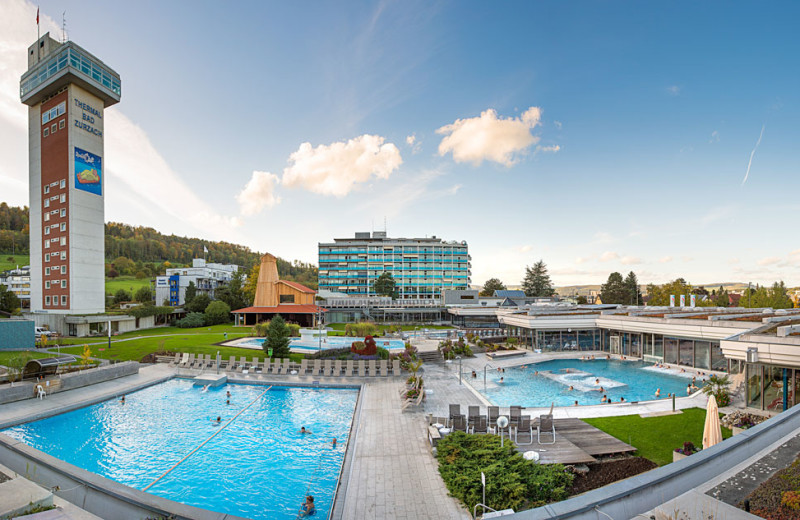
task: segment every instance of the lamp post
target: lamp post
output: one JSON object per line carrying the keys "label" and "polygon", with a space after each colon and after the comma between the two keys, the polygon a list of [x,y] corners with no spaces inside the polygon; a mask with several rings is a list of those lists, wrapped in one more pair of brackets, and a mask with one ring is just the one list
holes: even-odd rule
{"label": "lamp post", "polygon": [[462,382],[462,358],[460,355],[455,357],[459,360],[459,383],[461,386]]}
{"label": "lamp post", "polygon": [[500,431],[501,439],[501,449],[504,445],[503,429],[507,426],[508,426],[508,418],[505,416],[501,416],[497,419],[496,423]]}

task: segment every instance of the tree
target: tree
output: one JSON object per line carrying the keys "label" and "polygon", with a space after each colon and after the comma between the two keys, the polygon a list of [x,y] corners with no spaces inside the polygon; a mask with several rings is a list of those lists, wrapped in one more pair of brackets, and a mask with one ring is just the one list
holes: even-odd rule
{"label": "tree", "polygon": [[123,302],[127,302],[132,300],[132,296],[131,293],[123,289],[119,289],[115,294],[113,298],[113,304],[119,304]]}
{"label": "tree", "polygon": [[675,304],[680,306],[680,295],[685,295],[688,300],[693,288],[687,281],[682,278],[677,278],[676,280],[660,286],[652,284],[647,285],[647,292],[649,296],[648,306],[669,306],[670,302],[670,296],[674,295],[676,300]]}
{"label": "tree", "polygon": [[783,281],[776,282],[769,288],[762,286],[758,286],[754,289],[750,288],[750,295],[745,291],[739,302],[740,307],[760,308],[765,307],[770,307],[774,309],[781,309],[792,308],[793,304],[787,293],[787,289]]}
{"label": "tree", "polygon": [[581,295],[576,297],[576,303],[579,305],[583,305],[588,304],[588,301],[586,296]]}
{"label": "tree", "polygon": [[631,305],[643,305],[642,296],[639,287],[638,280],[634,272],[631,270],[624,281],[625,289],[627,293],[625,303]]}
{"label": "tree", "polygon": [[206,308],[212,302],[209,296],[203,293],[201,293],[194,297],[191,302],[187,303],[184,307],[188,312],[204,313]]}
{"label": "tree", "polygon": [[228,304],[222,301],[213,301],[205,308],[205,321],[207,325],[213,325],[227,323],[230,321],[230,315],[231,309]]}
{"label": "tree", "polygon": [[719,289],[716,294],[714,300],[716,306],[721,307],[729,307],[730,303],[730,298],[728,293],[722,285]]}
{"label": "tree", "polygon": [[20,308],[21,304],[19,299],[15,293],[7,289],[5,285],[0,285],[0,310],[9,313],[13,313]]}
{"label": "tree", "polygon": [[384,296],[389,296],[394,299],[397,295],[396,284],[395,280],[390,272],[383,272],[375,281],[373,287],[376,294]]}
{"label": "tree", "polygon": [[249,306],[245,297],[243,288],[244,278],[244,273],[241,271],[237,271],[233,276],[231,280],[227,285],[217,289],[215,296],[217,300],[223,301],[228,305],[230,309],[240,309]]}
{"label": "tree", "polygon": [[151,288],[148,286],[143,286],[136,291],[134,295],[134,300],[141,303],[145,303],[152,302],[152,297],[153,299]]}
{"label": "tree", "polygon": [[628,290],[626,283],[619,272],[614,272],[609,275],[606,283],[601,286],[600,298],[603,304],[624,304],[630,301]]}
{"label": "tree", "polygon": [[492,296],[495,290],[505,290],[508,288],[497,278],[491,278],[486,281],[480,293],[480,296]]}
{"label": "tree", "polygon": [[278,314],[271,319],[267,329],[266,338],[262,347],[267,355],[272,351],[272,358],[288,358],[290,353],[290,330],[282,316]]}
{"label": "tree", "polygon": [[243,286],[243,295],[245,302],[245,306],[251,306],[254,302],[258,278],[260,271],[260,264],[255,264],[250,270]]}
{"label": "tree", "polygon": [[526,267],[526,274],[522,286],[526,296],[531,297],[547,297],[552,296],[555,292],[550,278],[548,274],[546,265],[541,259],[531,267]]}
{"label": "tree", "polygon": [[190,281],[185,291],[184,301],[186,305],[190,304],[197,294],[197,290],[196,286],[193,281]]}

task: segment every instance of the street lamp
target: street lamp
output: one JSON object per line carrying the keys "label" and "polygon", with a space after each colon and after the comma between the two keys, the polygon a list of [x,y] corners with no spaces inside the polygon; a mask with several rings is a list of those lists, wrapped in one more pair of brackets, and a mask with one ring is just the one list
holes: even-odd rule
{"label": "street lamp", "polygon": [[457,358],[459,362],[459,383],[461,386],[462,382],[462,358],[460,355],[455,357]]}
{"label": "street lamp", "polygon": [[504,445],[503,438],[503,429],[508,426],[508,418],[505,416],[501,416],[497,419],[496,423],[499,429],[500,429],[501,441],[501,449]]}

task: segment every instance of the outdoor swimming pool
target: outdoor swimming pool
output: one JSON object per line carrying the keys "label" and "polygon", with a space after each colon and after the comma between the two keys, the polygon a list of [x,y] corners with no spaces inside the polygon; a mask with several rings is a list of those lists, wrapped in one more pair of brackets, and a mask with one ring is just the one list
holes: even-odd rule
{"label": "outdoor swimming pool", "polygon": [[[134,488],[143,489],[217,431],[224,429],[188,459],[146,491],[156,495],[202,508],[254,519],[295,518],[307,492],[314,496],[319,518],[327,518],[334,496],[358,394],[356,389],[273,387],[265,392],[267,386],[230,384],[204,391],[187,380],[175,379],[127,395],[125,405],[115,399],[49,418],[7,429],[4,433],[57,458]],[[302,425],[314,433],[306,435],[298,433]],[[231,391],[231,405],[226,404],[226,391]],[[213,424],[217,416],[222,416],[222,425]],[[334,437],[339,441],[334,449],[331,442]],[[250,404],[237,418],[233,417]]]}
{"label": "outdoor swimming pool", "polygon": [[[306,353],[312,353],[318,351],[320,347],[324,350],[331,349],[348,348],[356,341],[364,341],[363,337],[352,337],[331,336],[323,338],[321,345],[317,338],[291,338],[290,349],[295,352]],[[390,351],[399,351],[405,349],[405,341],[398,339],[388,339],[379,337],[375,339],[377,345]],[[257,346],[261,348],[264,338],[253,338],[238,342],[239,345]]]}
{"label": "outdoor swimming pool", "polygon": [[[578,359],[555,360],[504,369],[504,374],[493,370],[487,373],[486,390],[483,384],[483,373],[479,373],[476,380],[465,374],[467,381],[491,402],[499,406],[549,407],[553,402],[556,406],[571,406],[577,400],[580,405],[601,404],[601,399],[605,394],[614,402],[619,402],[623,396],[627,402],[655,399],[654,394],[660,388],[662,398],[667,398],[668,393],[675,393],[678,397],[687,396],[687,384],[691,382],[691,375],[672,375],[661,369],[652,368],[652,365],[633,361],[605,360],[582,361]],[[696,386],[702,386],[701,378],[697,378]],[[604,392],[595,391],[600,385]],[[498,383],[502,376],[505,382]]]}

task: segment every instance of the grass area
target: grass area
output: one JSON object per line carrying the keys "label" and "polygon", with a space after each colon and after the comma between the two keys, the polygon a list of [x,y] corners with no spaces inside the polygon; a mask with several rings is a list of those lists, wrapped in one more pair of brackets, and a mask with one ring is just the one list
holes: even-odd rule
{"label": "grass area", "polygon": [[[0,271],[10,270],[14,268],[18,265],[21,267],[25,265],[29,265],[29,255],[22,255],[0,254]],[[9,260],[10,257],[14,260]]]}
{"label": "grass area", "polygon": [[150,279],[149,277],[138,279],[133,276],[120,276],[115,278],[106,278],[105,285],[105,289],[106,293],[111,295],[115,294],[118,290],[123,289],[129,292],[133,295],[136,291],[142,287],[150,287]]}
{"label": "grass area", "polygon": [[[695,446],[702,447],[702,437],[706,412],[703,408],[684,409],[682,414],[643,418],[638,415],[584,419],[589,424],[637,448],[637,454],[650,460],[661,466],[672,462],[674,449],[682,447],[684,442],[692,442]],[[723,426],[722,431],[723,439],[731,437],[731,431]]]}
{"label": "grass area", "polygon": [[4,365],[12,359],[21,355],[25,355],[32,359],[38,359],[50,357],[55,355],[50,353],[45,352],[31,351],[6,351],[4,352],[0,352],[0,365]]}

